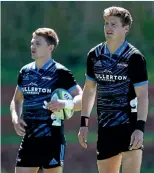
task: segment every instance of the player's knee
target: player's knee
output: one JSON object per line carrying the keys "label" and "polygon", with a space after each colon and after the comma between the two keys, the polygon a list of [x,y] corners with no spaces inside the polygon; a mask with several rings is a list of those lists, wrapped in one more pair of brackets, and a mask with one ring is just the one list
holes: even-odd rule
{"label": "player's knee", "polygon": [[123,154],[122,169],[124,173],[130,173],[128,172],[135,173],[140,173],[141,164],[142,160],[142,150],[131,150],[133,151],[124,152]]}
{"label": "player's knee", "polygon": [[63,171],[63,167],[62,166],[58,166],[58,167],[48,169],[44,169],[43,172],[44,173],[62,173]]}
{"label": "player's knee", "polygon": [[36,173],[37,172],[39,168],[35,167],[37,168],[24,167],[15,167],[15,173]]}
{"label": "player's knee", "polygon": [[119,173],[120,168],[121,164],[121,154],[119,154],[117,155],[107,159],[101,160],[97,160],[97,164],[99,173]]}

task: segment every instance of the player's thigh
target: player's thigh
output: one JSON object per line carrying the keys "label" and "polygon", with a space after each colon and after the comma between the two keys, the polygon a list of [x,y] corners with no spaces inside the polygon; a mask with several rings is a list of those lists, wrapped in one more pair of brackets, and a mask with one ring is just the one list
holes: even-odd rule
{"label": "player's thigh", "polygon": [[99,173],[119,173],[121,162],[122,155],[120,154],[117,155],[107,159],[101,160],[97,160],[97,164]]}
{"label": "player's thigh", "polygon": [[33,167],[35,168],[27,167],[15,167],[15,173],[37,173],[39,169],[40,168],[35,167],[37,168]]}
{"label": "player's thigh", "polygon": [[44,169],[43,172],[44,173],[62,173],[63,171],[63,167],[61,166],[59,166],[55,168]]}
{"label": "player's thigh", "polygon": [[134,150],[122,153],[122,172],[125,173],[140,173],[141,166],[142,160],[142,150],[140,149],[136,150]]}
{"label": "player's thigh", "polygon": [[[66,147],[65,141],[54,138],[50,138],[52,139],[47,140],[45,145],[45,149],[43,155],[44,155],[43,166],[42,166],[44,169],[45,170],[47,169],[48,170],[50,169],[54,171],[54,170],[59,171],[63,170],[60,168],[64,166],[65,151],[65,147]],[[56,168],[58,169],[53,169]]]}
{"label": "player's thigh", "polygon": [[[16,159],[16,167],[25,168],[36,168],[41,167],[43,163],[43,159],[42,155],[43,153],[44,147],[42,147],[43,145],[43,139],[41,138],[29,138],[25,137],[22,141],[22,142],[19,148]],[[40,145],[42,148],[40,151]]]}

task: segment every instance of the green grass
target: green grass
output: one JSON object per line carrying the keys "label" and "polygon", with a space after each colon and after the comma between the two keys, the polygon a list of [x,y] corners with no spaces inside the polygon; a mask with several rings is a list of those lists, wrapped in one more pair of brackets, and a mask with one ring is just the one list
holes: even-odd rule
{"label": "green grass", "polygon": [[2,169],[1,172],[2,173],[8,173],[6,170]]}
{"label": "green grass", "polygon": [[147,68],[149,80],[150,83],[154,83],[154,67],[153,69],[154,61],[154,57],[152,56],[148,56],[147,58],[146,56]]}
{"label": "green grass", "polygon": [[8,106],[2,106],[1,109],[1,114],[2,116],[6,116],[10,114],[10,107]]}
{"label": "green grass", "polygon": [[[22,138],[16,135],[14,131],[13,133],[9,133],[7,136],[5,135],[6,136],[2,135],[1,138],[1,144],[4,145],[11,145],[18,144],[20,143]],[[75,143],[73,144],[77,143],[78,144],[77,132],[67,132],[65,133],[66,137],[67,143]],[[154,142],[154,137],[153,133],[145,133],[144,139],[145,143],[149,143]],[[97,139],[96,132],[89,132],[88,137],[88,142],[91,143],[95,143]]]}
{"label": "green grass", "polygon": [[154,103],[153,103],[149,105],[149,113],[154,113]]}
{"label": "green grass", "polygon": [[20,69],[8,67],[1,66],[1,84],[2,86],[7,85],[15,85],[17,83],[17,79],[18,73]]}
{"label": "green grass", "polygon": [[146,169],[144,166],[141,170],[141,173],[154,173],[154,166],[151,168],[146,167]]}

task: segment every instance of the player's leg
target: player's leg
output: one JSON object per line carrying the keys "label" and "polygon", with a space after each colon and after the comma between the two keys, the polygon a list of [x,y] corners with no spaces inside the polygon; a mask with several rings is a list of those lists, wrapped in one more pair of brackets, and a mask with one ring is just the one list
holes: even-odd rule
{"label": "player's leg", "polygon": [[39,168],[23,167],[15,167],[15,173],[37,173],[39,169]]}
{"label": "player's leg", "polygon": [[52,137],[46,140],[46,149],[44,153],[44,158],[43,169],[43,173],[62,173],[63,171],[64,162],[65,148],[65,140],[63,138],[65,137],[61,136],[63,137]]}
{"label": "player's leg", "polygon": [[125,173],[140,173],[141,164],[142,160],[142,151],[143,153],[142,149],[135,150],[131,150],[130,152],[129,148],[131,137],[132,134],[135,129],[135,124],[133,123],[134,124],[130,124],[123,129],[123,137],[122,137],[124,140],[123,144],[122,161],[122,172]]}
{"label": "player's leg", "polygon": [[55,168],[45,169],[44,168],[43,173],[62,173],[63,171],[63,167],[61,166],[59,166]]}
{"label": "player's leg", "polygon": [[119,154],[117,155],[112,157],[104,160],[97,160],[97,164],[99,173],[119,173],[120,168],[121,164],[121,158],[122,158],[121,154]]}
{"label": "player's leg", "polygon": [[120,144],[121,142],[119,134],[119,128],[115,127],[110,127],[112,128],[100,128],[98,131],[97,151],[97,161],[98,169],[99,173],[119,173],[120,168],[121,164],[122,155],[120,153]]}
{"label": "player's leg", "polygon": [[39,139],[35,138],[31,138],[31,139],[27,137],[24,137],[21,144],[17,154],[16,161],[15,173],[37,173],[41,164],[42,157],[41,156],[42,154],[40,150],[39,146],[42,146]]}
{"label": "player's leg", "polygon": [[142,150],[140,149],[136,150],[134,150],[126,152],[125,151],[122,155],[122,172],[125,173],[140,173],[142,158]]}

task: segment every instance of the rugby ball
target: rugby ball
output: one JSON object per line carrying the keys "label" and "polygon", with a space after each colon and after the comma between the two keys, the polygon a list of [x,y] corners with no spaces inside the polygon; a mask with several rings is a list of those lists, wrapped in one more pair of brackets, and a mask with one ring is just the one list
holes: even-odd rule
{"label": "rugby ball", "polygon": [[[52,92],[51,100],[55,100],[59,99],[64,100],[72,100],[73,98],[70,93],[66,90],[61,88],[59,88],[55,90]],[[50,116],[54,116],[55,113],[56,118],[58,119],[62,119],[62,120],[66,119],[70,119],[72,116],[74,112],[75,111],[65,108],[61,110],[53,113],[53,115]]]}

